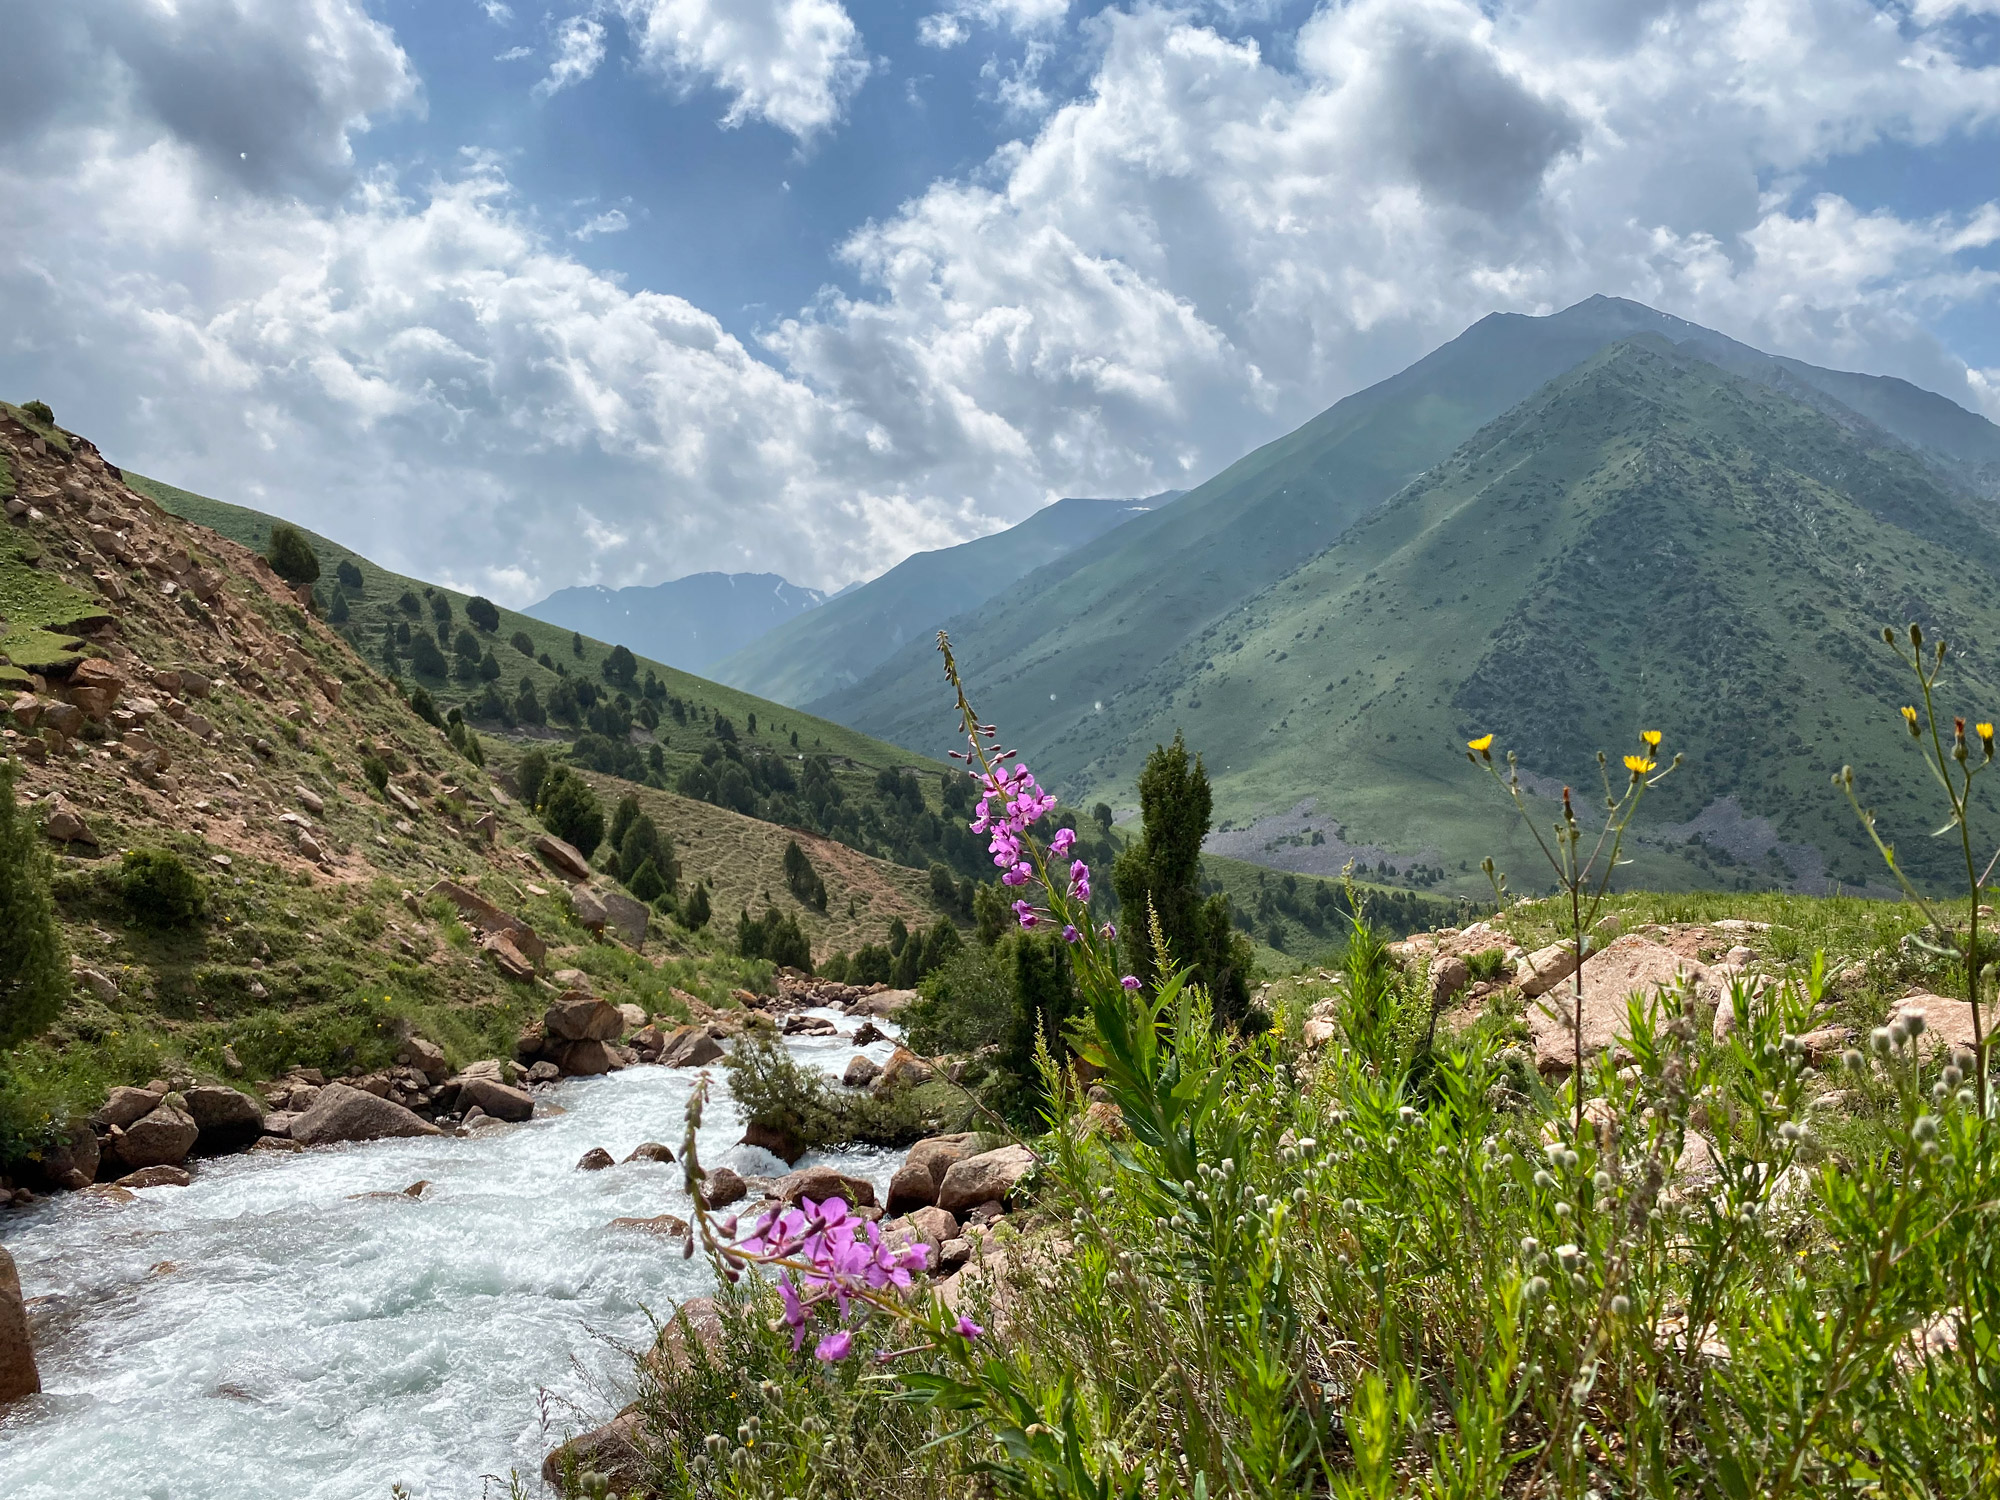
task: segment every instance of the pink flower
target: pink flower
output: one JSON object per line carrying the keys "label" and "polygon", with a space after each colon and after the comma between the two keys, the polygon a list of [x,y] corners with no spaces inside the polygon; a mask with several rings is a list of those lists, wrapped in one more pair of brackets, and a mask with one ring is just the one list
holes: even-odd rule
{"label": "pink flower", "polygon": [[1028,866],[1024,864],[1016,864],[1003,873],[1001,879],[1004,886],[1017,887],[1027,884],[1030,878],[1030,871]]}
{"label": "pink flower", "polygon": [[1106,921],[1099,930],[1100,937],[1107,941],[1114,941],[1117,936],[1117,930],[1114,924]]}
{"label": "pink flower", "polygon": [[1122,978],[1120,982],[1123,988],[1129,991],[1137,991],[1140,987],[1140,982],[1136,976],[1128,975]]}
{"label": "pink flower", "polygon": [[956,1331],[962,1336],[968,1339],[976,1339],[982,1336],[985,1331],[983,1327],[972,1320],[969,1316],[961,1314],[957,1320]]}
{"label": "pink flower", "polygon": [[830,1363],[837,1362],[847,1357],[852,1347],[852,1333],[845,1329],[841,1329],[825,1336],[816,1347],[815,1358],[821,1361]]}
{"label": "pink flower", "polygon": [[1012,905],[1017,916],[1020,926],[1025,929],[1033,928],[1038,924],[1039,918],[1036,912],[1026,900],[1018,900]]}
{"label": "pink flower", "polygon": [[1071,864],[1069,892],[1070,898],[1087,903],[1091,896],[1089,867],[1084,861],[1078,860]]}
{"label": "pink flower", "polygon": [[1081,941],[1081,932],[1073,925],[1065,925],[1062,934],[1063,940],[1067,943],[1073,945]]}
{"label": "pink flower", "polygon": [[1075,843],[1076,835],[1072,828],[1062,828],[1056,832],[1049,844],[1049,850],[1052,856],[1059,858],[1066,856]]}

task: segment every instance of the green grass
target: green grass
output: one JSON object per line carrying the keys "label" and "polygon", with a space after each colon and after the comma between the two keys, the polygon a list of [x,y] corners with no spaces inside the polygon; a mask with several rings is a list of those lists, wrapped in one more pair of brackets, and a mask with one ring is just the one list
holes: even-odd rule
{"label": "green grass", "polygon": [[53,572],[56,566],[29,537],[10,526],[0,530],[0,655],[18,668],[37,673],[67,668],[87,652],[72,626],[110,618],[110,612],[94,597],[65,582]]}

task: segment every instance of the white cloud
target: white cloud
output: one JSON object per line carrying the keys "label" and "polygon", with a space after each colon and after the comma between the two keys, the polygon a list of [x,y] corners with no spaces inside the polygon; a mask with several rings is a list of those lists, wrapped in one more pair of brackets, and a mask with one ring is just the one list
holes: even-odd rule
{"label": "white cloud", "polygon": [[480,8],[491,22],[502,25],[511,24],[514,18],[511,8],[501,0],[477,0]]}
{"label": "white cloud", "polygon": [[679,89],[707,83],[731,97],[722,122],[729,127],[760,119],[806,141],[835,124],[871,69],[857,26],[839,0],[613,0],[630,27],[643,63]]}
{"label": "white cloud", "polygon": [[493,61],[502,63],[525,60],[531,58],[535,55],[532,49],[526,46],[516,46],[496,55]]}
{"label": "white cloud", "polygon": [[590,16],[572,16],[562,22],[555,32],[555,54],[548,73],[531,91],[539,98],[547,98],[565,88],[585,81],[594,75],[605,56],[605,27]]}
{"label": "white cloud", "polygon": [[953,0],[939,11],[920,19],[916,35],[922,44],[943,49],[958,45],[969,38],[972,24],[1005,29],[1016,34],[1053,29],[1061,25],[1069,11],[1069,0]]}
{"label": "white cloud", "polygon": [[629,219],[623,211],[616,207],[595,215],[570,233],[570,238],[585,241],[603,235],[620,233],[629,228]]}

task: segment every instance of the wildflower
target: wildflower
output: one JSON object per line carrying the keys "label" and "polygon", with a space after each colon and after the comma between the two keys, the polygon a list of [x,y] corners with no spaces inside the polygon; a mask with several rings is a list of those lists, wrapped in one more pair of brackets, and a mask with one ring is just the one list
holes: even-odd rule
{"label": "wildflower", "polygon": [[1063,929],[1062,936],[1065,943],[1073,945],[1081,941],[1081,932],[1072,924],[1066,924]]}
{"label": "wildflower", "polygon": [[1140,987],[1140,982],[1136,976],[1126,975],[1121,978],[1120,982],[1123,988],[1129,991],[1137,991]]}
{"label": "wildflower", "polygon": [[1107,922],[1099,928],[1099,936],[1106,941],[1114,941],[1117,936],[1117,930],[1114,924]]}
{"label": "wildflower", "polygon": [[1026,900],[1022,899],[1012,904],[1020,926],[1024,929],[1031,929],[1038,924],[1039,918],[1033,907]]}
{"label": "wildflower", "polygon": [[1961,717],[1954,717],[1954,743],[1952,752],[1954,759],[1962,764],[1967,759],[1968,751],[1965,734],[1965,720]]}
{"label": "wildflower", "polygon": [[1490,752],[1494,737],[1491,732],[1467,742],[1468,750],[1477,755],[1483,760],[1490,762]]}
{"label": "wildflower", "polygon": [[1622,760],[1625,766],[1635,779],[1648,773],[1656,768],[1656,762],[1649,757],[1637,755],[1625,755]]}
{"label": "wildflower", "polygon": [[1651,749],[1657,749],[1662,741],[1662,732],[1658,730],[1643,730],[1640,734],[1640,740]]}
{"label": "wildflower", "polygon": [[970,1339],[976,1339],[982,1336],[985,1331],[983,1327],[972,1320],[968,1315],[960,1314],[956,1324],[956,1331],[963,1337]]}
{"label": "wildflower", "polygon": [[1994,725],[1989,722],[1981,722],[1975,725],[1975,731],[1981,743],[1985,758],[1989,760],[1993,758],[1995,752],[1994,735]]}
{"label": "wildflower", "polygon": [[815,1350],[815,1358],[827,1363],[837,1362],[847,1357],[852,1348],[852,1333],[846,1329],[841,1329],[827,1335],[820,1341]]}
{"label": "wildflower", "polygon": [[1919,737],[1920,733],[1917,712],[1914,706],[1903,706],[1901,712],[1907,728],[1913,738]]}
{"label": "wildflower", "polygon": [[1049,849],[1052,856],[1060,858],[1068,854],[1076,840],[1076,834],[1072,828],[1064,828],[1057,831],[1050,842]]}
{"label": "wildflower", "polygon": [[1089,866],[1084,861],[1078,860],[1072,863],[1070,871],[1070,881],[1068,894],[1073,899],[1087,904],[1091,897]]}
{"label": "wildflower", "polygon": [[1025,862],[1021,862],[1008,869],[1001,877],[1003,884],[1012,887],[1018,887],[1027,883],[1031,877],[1032,872],[1030,866]]}

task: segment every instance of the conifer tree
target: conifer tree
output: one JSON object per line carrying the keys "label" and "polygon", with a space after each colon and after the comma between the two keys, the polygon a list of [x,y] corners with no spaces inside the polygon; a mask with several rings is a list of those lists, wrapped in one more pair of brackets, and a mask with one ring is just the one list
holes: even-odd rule
{"label": "conifer tree", "polygon": [[320,565],[316,554],[304,537],[295,527],[281,523],[272,529],[268,559],[274,571],[287,582],[296,585],[314,582],[320,577]]}
{"label": "conifer tree", "polygon": [[0,761],[0,1051],[11,1049],[47,1029],[59,1015],[71,990],[68,969],[49,891],[48,861],[31,820],[16,806],[15,791],[16,766],[10,761]]}

